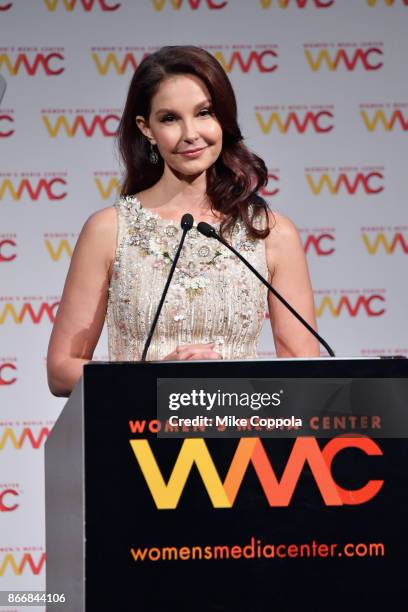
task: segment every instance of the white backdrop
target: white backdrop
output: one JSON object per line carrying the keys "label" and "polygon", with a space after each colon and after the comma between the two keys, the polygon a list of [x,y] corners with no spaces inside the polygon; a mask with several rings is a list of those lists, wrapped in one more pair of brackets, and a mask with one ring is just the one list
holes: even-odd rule
{"label": "white backdrop", "polygon": [[[64,403],[50,395],[46,384],[45,357],[49,335],[76,237],[87,216],[115,200],[119,176],[113,138],[133,70],[144,55],[164,44],[195,44],[209,49],[227,70],[237,94],[241,127],[250,147],[264,158],[271,172],[265,195],[273,208],[290,216],[299,227],[308,257],[315,293],[319,330],[340,356],[408,353],[406,263],[408,248],[408,220],[406,212],[408,143],[408,81],[405,74],[408,51],[408,0],[29,0],[0,0],[0,72],[9,84],[0,111],[0,580],[0,589],[43,589],[45,580],[43,446],[49,430]],[[274,355],[268,320],[259,347],[261,356]],[[96,359],[107,358],[105,335],[96,350]]]}

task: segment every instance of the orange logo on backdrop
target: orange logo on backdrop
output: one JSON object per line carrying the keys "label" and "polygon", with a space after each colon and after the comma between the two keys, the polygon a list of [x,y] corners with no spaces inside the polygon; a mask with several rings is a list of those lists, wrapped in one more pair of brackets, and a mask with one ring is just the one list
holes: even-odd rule
{"label": "orange logo on backdrop", "polygon": [[45,317],[49,322],[54,323],[56,311],[60,301],[55,301],[51,303],[42,299],[36,300],[37,304],[33,303],[33,300],[23,299],[21,304],[19,300],[13,301],[7,301],[9,298],[2,298],[0,301],[0,325],[5,323],[11,320],[15,324],[19,325],[27,321],[29,321],[34,324],[40,324]]}
{"label": "orange logo on backdrop", "polygon": [[34,449],[38,450],[48,437],[51,427],[45,426],[41,427],[38,432],[34,432],[32,427],[25,426],[18,434],[13,427],[8,426],[3,428],[0,434],[0,450],[4,449],[8,441],[15,450],[19,450],[26,446],[28,446]]}
{"label": "orange logo on backdrop", "polygon": [[384,230],[374,231],[371,229],[363,230],[361,236],[366,249],[370,255],[375,255],[379,252],[383,252],[387,255],[392,255],[396,252],[404,254],[408,254],[408,237],[403,232],[407,233],[408,229],[405,227],[401,230],[395,231],[387,235]]}
{"label": "orange logo on backdrop", "polygon": [[244,73],[251,72],[255,70],[261,73],[270,73],[274,71],[278,68],[277,60],[278,56],[277,51],[273,48],[269,48],[265,45],[260,45],[255,48],[249,48],[248,50],[242,51],[233,47],[231,51],[229,48],[218,49],[214,46],[208,48],[224,69],[228,74],[236,68]]}
{"label": "orange logo on backdrop", "polygon": [[15,201],[19,201],[25,196],[29,198],[33,201],[37,201],[43,195],[50,201],[62,200],[69,194],[65,191],[60,191],[60,189],[66,187],[67,183],[65,179],[60,177],[51,179],[41,178],[35,181],[32,179],[25,178],[13,181],[8,176],[0,180],[0,200],[6,197],[6,195]]}
{"label": "orange logo on backdrop", "polygon": [[349,448],[358,449],[368,455],[382,455],[382,451],[374,441],[368,438],[337,438],[330,440],[322,450],[314,437],[303,437],[295,440],[288,462],[279,482],[260,438],[243,438],[239,440],[224,482],[222,482],[204,439],[185,439],[166,485],[148,440],[130,440],[130,444],[154,501],[157,509],[176,509],[191,471],[194,465],[199,473],[213,506],[217,508],[232,508],[234,504],[249,466],[251,463],[270,506],[277,507],[285,507],[289,505],[305,464],[308,464],[325,504],[329,506],[356,505],[369,501],[376,495],[383,485],[383,480],[372,480],[357,490],[348,490],[341,487],[334,480],[331,467],[334,458],[343,450]]}
{"label": "orange logo on backdrop", "polygon": [[219,10],[224,8],[228,5],[228,0],[160,0],[151,0],[152,5],[155,11],[162,11],[166,7],[170,7],[174,10],[179,10],[183,7],[189,8],[193,10],[196,10],[203,6],[204,6],[211,10]]}
{"label": "orange logo on backdrop", "polygon": [[119,114],[111,112],[107,113],[95,113],[91,111],[86,115],[77,111],[74,116],[68,114],[51,111],[43,111],[42,118],[44,124],[50,137],[55,138],[62,133],[71,138],[75,137],[81,134],[86,137],[92,137],[98,132],[104,137],[112,137],[116,135],[116,131],[120,120]]}
{"label": "orange logo on backdrop", "polygon": [[[2,559],[0,556],[0,576],[4,576],[8,568],[13,575],[20,576],[27,573],[27,570],[35,575],[39,575],[45,567],[45,552],[41,552],[37,561],[36,562],[32,553],[28,552],[24,552],[22,556],[19,551],[17,556],[15,552],[7,552],[6,554],[2,553]],[[23,547],[23,551],[30,548],[32,547]],[[39,547],[33,547],[36,549],[41,550]]]}
{"label": "orange logo on backdrop", "polygon": [[385,105],[370,105],[364,104],[360,105],[360,114],[367,131],[372,132],[382,128],[385,132],[396,131],[408,131],[408,116],[407,111],[408,107],[408,103],[391,105],[389,103]]}
{"label": "orange logo on backdrop", "polygon": [[0,53],[0,70],[6,68],[10,76],[17,76],[20,72],[24,72],[29,76],[35,76],[41,68],[46,76],[57,76],[63,73],[65,68],[61,63],[65,61],[65,56],[59,51],[43,52],[38,53],[28,52],[19,52],[16,56],[13,52],[12,54],[6,52]]}
{"label": "orange logo on backdrop", "polygon": [[[342,189],[350,195],[354,195],[360,187],[367,195],[372,195],[380,193],[385,189],[382,183],[384,179],[384,173],[379,171],[365,172],[360,171],[356,172],[347,171],[333,172],[330,174],[326,171],[322,171],[318,169],[313,169],[305,174],[310,189],[314,195],[320,195],[324,187],[327,187],[328,192],[332,195],[338,195]],[[318,173],[318,177],[314,176]]]}
{"label": "orange logo on backdrop", "polygon": [[330,49],[326,47],[313,51],[309,48],[312,45],[305,45],[304,54],[311,70],[315,72],[320,70],[323,64],[331,71],[335,71],[343,66],[347,71],[354,71],[360,64],[365,71],[379,70],[384,65],[381,59],[383,55],[382,49],[377,47],[359,48],[352,49],[342,48],[335,50]]}
{"label": "orange logo on backdrop", "polygon": [[317,133],[327,133],[334,129],[334,115],[332,111],[328,109],[320,110],[316,111],[312,110],[308,110],[302,113],[296,110],[283,111],[278,109],[279,107],[260,107],[255,107],[256,113],[256,120],[260,127],[263,134],[269,134],[273,128],[277,128],[278,132],[285,134],[291,129],[301,134],[312,130]]}
{"label": "orange logo on backdrop", "polygon": [[58,7],[60,6],[64,7],[66,11],[71,12],[77,7],[81,7],[84,11],[88,12],[92,11],[95,6],[106,12],[116,11],[121,7],[122,3],[120,2],[110,2],[107,0],[43,0],[46,7],[49,12],[55,12]]}
{"label": "orange logo on backdrop", "polygon": [[393,6],[398,4],[402,4],[403,5],[408,6],[408,0],[367,0],[367,4],[371,7],[379,6],[383,5],[388,6]]}
{"label": "orange logo on backdrop", "polygon": [[373,293],[369,295],[365,295],[359,292],[352,292],[352,295],[343,294],[338,297],[327,295],[322,292],[315,292],[318,294],[323,293],[323,296],[319,299],[315,299],[316,305],[316,316],[321,317],[327,312],[332,316],[336,318],[342,314],[346,314],[353,318],[363,314],[370,317],[376,317],[381,316],[386,312],[383,306],[385,302],[385,296],[380,293]]}
{"label": "orange logo on backdrop", "polygon": [[260,4],[263,9],[268,9],[274,6],[283,9],[287,9],[288,7],[292,7],[302,9],[309,7],[320,9],[328,8],[334,5],[335,0],[260,0]]}

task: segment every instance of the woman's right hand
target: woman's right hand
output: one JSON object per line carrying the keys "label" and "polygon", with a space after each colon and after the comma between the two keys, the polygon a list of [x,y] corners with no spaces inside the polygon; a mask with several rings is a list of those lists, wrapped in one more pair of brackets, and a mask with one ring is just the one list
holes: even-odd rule
{"label": "woman's right hand", "polygon": [[181,360],[179,361],[192,360],[211,360],[222,359],[221,354],[213,350],[216,342],[210,342],[205,344],[189,344],[177,346],[174,351],[163,358],[165,360],[174,361]]}

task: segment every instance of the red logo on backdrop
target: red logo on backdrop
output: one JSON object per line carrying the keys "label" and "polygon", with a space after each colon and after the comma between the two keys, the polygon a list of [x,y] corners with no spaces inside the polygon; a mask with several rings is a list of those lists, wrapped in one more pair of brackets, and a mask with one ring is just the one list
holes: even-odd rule
{"label": "red logo on backdrop", "polygon": [[335,71],[343,67],[348,71],[353,71],[360,66],[367,71],[379,70],[383,65],[383,42],[378,42],[375,46],[367,45],[357,45],[356,43],[340,44],[334,44],[310,43],[304,45],[304,53],[309,66],[313,72],[319,71],[322,67],[331,71]]}
{"label": "red logo on backdrop", "polygon": [[385,289],[380,289],[376,290],[339,290],[329,291],[321,290],[315,291],[316,316],[320,317],[327,314],[336,318],[342,315],[346,315],[354,318],[358,316],[378,317],[383,315],[386,311],[385,306]]}
{"label": "red logo on backdrop", "polygon": [[304,229],[299,229],[306,255],[307,254],[313,253],[319,256],[325,256],[332,255],[335,251],[335,228],[317,228],[312,230]]}
{"label": "red logo on backdrop", "polygon": [[16,238],[17,238],[16,234],[0,234],[0,263],[4,263],[13,261],[17,256],[16,249],[17,245]]}
{"label": "red logo on backdrop", "polygon": [[0,2],[0,11],[6,11],[12,8],[13,4],[12,2],[7,2],[7,1],[4,3]]}
{"label": "red logo on backdrop", "polygon": [[56,311],[59,304],[59,298],[44,298],[36,296],[34,297],[16,297],[0,296],[0,325],[10,322],[19,325],[28,322],[36,325],[44,321],[54,323]]}
{"label": "red logo on backdrop", "polygon": [[66,177],[68,173],[42,172],[23,172],[19,173],[0,173],[0,200],[6,197],[10,197],[13,201],[20,201],[23,197],[27,197],[33,201],[38,201],[41,197],[45,197],[50,201],[58,201],[64,199],[68,194],[65,189],[67,185]]}
{"label": "red logo on backdrop", "polygon": [[368,132],[373,132],[378,130],[387,132],[392,131],[408,131],[408,102],[402,103],[368,103],[360,104],[360,114],[364,125]]}
{"label": "red logo on backdrop", "polygon": [[244,73],[256,71],[262,73],[270,73],[274,71],[279,67],[277,61],[278,55],[277,51],[279,47],[275,44],[269,45],[262,44],[254,45],[241,44],[237,45],[214,45],[206,46],[206,49],[213,54],[227,73],[229,73],[236,69]]}
{"label": "red logo on backdrop", "polygon": [[14,511],[19,507],[18,498],[20,494],[19,488],[19,484],[0,484],[0,512],[10,512]]}
{"label": "red logo on backdrop", "polygon": [[155,11],[162,11],[165,7],[170,6],[174,10],[179,10],[183,7],[186,7],[195,10],[199,9],[201,6],[205,6],[211,10],[216,10],[223,9],[228,4],[228,0],[160,0],[151,0],[152,5]]}
{"label": "red logo on backdrop", "polygon": [[50,137],[55,138],[61,135],[73,138],[80,135],[90,138],[97,134],[107,137],[111,137],[115,136],[120,119],[120,110],[114,109],[96,111],[91,109],[79,110],[62,110],[47,109],[42,111],[42,119],[45,126]]}
{"label": "red logo on backdrop", "polygon": [[384,189],[385,170],[383,166],[377,167],[364,167],[360,168],[347,166],[348,167],[313,167],[305,168],[305,175],[310,189],[314,195],[320,195],[323,191],[332,195],[336,195],[342,192],[351,195],[355,195],[359,190],[363,192],[367,195],[373,195],[381,193]]}
{"label": "red logo on backdrop", "polygon": [[268,134],[272,131],[276,133],[286,134],[290,131],[302,134],[308,131],[313,131],[317,133],[326,133],[331,131],[334,127],[334,105],[314,105],[310,106],[304,105],[292,105],[286,106],[282,105],[280,106],[256,106],[255,109],[257,122],[263,134]]}
{"label": "red logo on backdrop", "polygon": [[14,110],[6,110],[0,109],[0,138],[5,138],[9,137],[13,135],[15,131],[13,128],[14,120]]}
{"label": "red logo on backdrop", "polygon": [[17,375],[16,377],[17,369],[17,358],[0,358],[0,386],[9,386],[14,384],[17,380]]}
{"label": "red logo on backdrop", "polygon": [[107,0],[43,0],[46,7],[49,12],[55,12],[59,6],[64,7],[66,11],[72,12],[76,8],[81,6],[84,11],[88,12],[92,11],[94,7],[98,7],[103,11],[108,12],[117,11],[123,3],[114,1],[110,2]]}
{"label": "red logo on backdrop", "polygon": [[10,76],[16,76],[22,72],[29,76],[34,76],[40,73],[49,76],[56,76],[62,74],[65,69],[64,64],[65,59],[64,52],[65,48],[45,48],[39,49],[36,47],[13,47],[4,49],[0,54],[0,70],[5,68]]}
{"label": "red logo on backdrop", "polygon": [[281,170],[277,169],[268,169],[268,182],[266,186],[260,189],[260,195],[263,197],[271,197],[276,196],[280,192],[279,183],[280,177],[279,175]]}
{"label": "red logo on backdrop", "polygon": [[309,7],[320,9],[328,8],[334,5],[335,0],[259,0],[262,8],[268,9],[274,6],[283,9],[287,9],[288,7],[292,7],[302,9]]}

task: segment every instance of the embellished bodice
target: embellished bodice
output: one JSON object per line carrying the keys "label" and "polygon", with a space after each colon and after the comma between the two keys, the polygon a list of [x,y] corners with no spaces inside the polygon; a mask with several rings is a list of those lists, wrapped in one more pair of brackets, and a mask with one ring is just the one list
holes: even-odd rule
{"label": "embellished bodice", "polygon": [[[256,345],[264,318],[267,301],[266,289],[250,271],[225,247],[215,240],[201,235],[194,226],[188,233],[147,355],[148,360],[159,360],[175,350],[178,345],[215,342],[214,350],[219,351],[224,359],[257,358]],[[164,219],[141,205],[136,197],[125,196],[115,203],[118,222],[117,247],[112,269],[107,313],[109,357],[111,361],[140,359],[182,232],[179,222]],[[264,241],[249,238],[243,225],[238,222],[232,233],[231,242],[263,276],[267,277],[267,270]]]}

